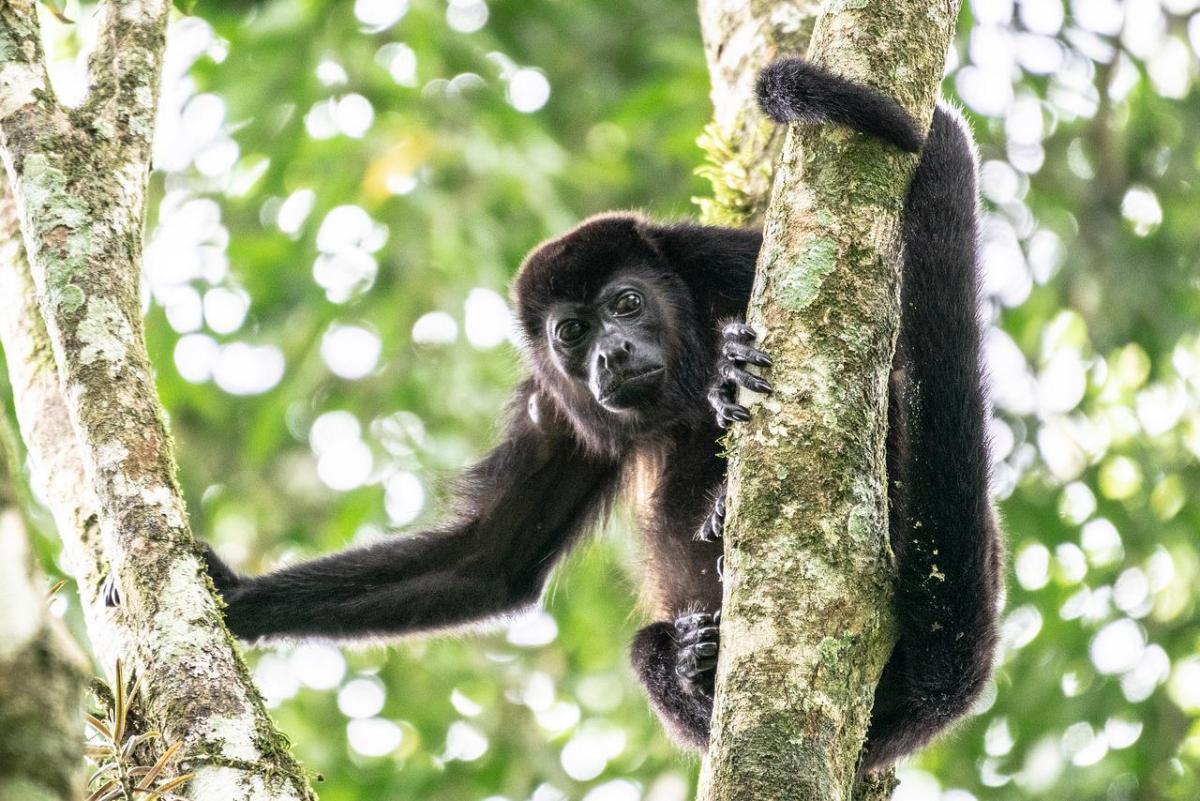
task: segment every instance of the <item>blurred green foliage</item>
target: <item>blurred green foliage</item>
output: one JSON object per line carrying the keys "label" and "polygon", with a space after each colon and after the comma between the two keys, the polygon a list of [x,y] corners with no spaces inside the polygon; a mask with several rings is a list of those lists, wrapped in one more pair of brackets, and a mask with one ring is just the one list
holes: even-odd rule
{"label": "blurred green foliage", "polygon": [[[691,213],[690,197],[705,193],[695,139],[708,118],[707,79],[692,0],[409,0],[267,0],[252,4],[206,0],[172,25],[147,252],[147,328],[195,530],[247,572],[432,523],[446,478],[486,448],[519,367],[498,299],[527,249],[595,211],[634,206],[667,218]],[[997,488],[1012,543],[1004,654],[994,692],[959,732],[906,765],[897,799],[1060,799],[1119,801],[1200,798],[1200,628],[1196,621],[1200,471],[1200,104],[1195,86],[1200,25],[1195,0],[975,1],[965,8],[944,92],[966,105],[980,143],[984,205],[985,314],[998,417],[993,430]],[[323,775],[322,799],[677,801],[690,797],[696,762],[675,752],[654,722],[626,665],[626,645],[636,627],[636,552],[621,519],[556,574],[542,614],[492,632],[338,651],[323,646],[273,647],[250,655],[259,680],[306,765]],[[60,94],[71,97],[92,10],[67,6],[76,27],[47,21]],[[44,513],[41,550],[49,563],[58,553]]]}

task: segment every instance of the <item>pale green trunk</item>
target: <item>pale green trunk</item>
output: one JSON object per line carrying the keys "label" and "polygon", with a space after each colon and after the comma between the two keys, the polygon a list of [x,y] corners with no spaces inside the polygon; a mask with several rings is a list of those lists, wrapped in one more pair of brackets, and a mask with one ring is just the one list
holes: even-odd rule
{"label": "pale green trunk", "polygon": [[[722,641],[712,739],[701,773],[701,801],[840,801],[851,798],[886,798],[890,780],[853,790],[853,779],[870,712],[875,685],[895,639],[889,597],[893,571],[887,541],[885,438],[888,379],[898,320],[900,211],[915,158],[833,125],[790,131],[778,158],[749,318],[774,360],[772,397],[748,399],[755,419],[733,435],[730,465],[730,517],[726,531]],[[958,0],[828,0],[813,24],[807,57],[847,77],[873,86],[897,100],[924,124],[930,120],[958,8]],[[705,25],[709,55],[741,45],[752,30],[758,52],[741,58],[751,68],[778,56],[764,30],[784,19],[795,29],[808,3],[750,3],[730,27]],[[719,116],[723,92],[731,92],[746,119],[754,120],[747,86],[717,71],[713,82]],[[729,174],[737,176],[771,168],[748,162],[744,151]],[[701,0],[702,17],[724,3]],[[752,151],[770,159],[768,146]]]}

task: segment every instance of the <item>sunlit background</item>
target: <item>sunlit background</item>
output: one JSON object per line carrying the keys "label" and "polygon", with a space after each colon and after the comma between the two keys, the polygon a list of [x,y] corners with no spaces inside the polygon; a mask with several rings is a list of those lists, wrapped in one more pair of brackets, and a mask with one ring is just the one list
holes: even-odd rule
{"label": "sunlit background", "polygon": [[[170,28],[143,285],[148,337],[171,422],[195,531],[248,573],[392,533],[412,532],[434,521],[446,478],[486,448],[518,370],[505,287],[525,250],[594,211],[635,206],[666,218],[687,215],[707,186],[692,173],[702,158],[695,141],[708,116],[707,81],[693,0],[269,0],[253,3],[203,0]],[[1200,792],[1200,627],[1197,623],[1200,418],[1200,110],[1197,92],[1200,0],[980,0],[966,4],[943,90],[969,112],[981,147],[987,351],[997,415],[991,428],[996,489],[1011,534],[1010,585],[998,679],[958,734],[902,766],[901,801],[1198,799]],[[619,523],[560,570],[541,610],[485,634],[342,651],[323,645],[269,648],[251,654],[256,679],[327,801],[374,799],[449,801],[684,801],[692,796],[696,761],[680,757],[656,726],[626,665],[627,641],[642,622],[632,610],[631,547]],[[95,9],[68,4],[73,26],[46,19],[56,89],[66,103],[80,103]],[[53,574],[65,573],[47,515],[38,544]],[[64,593],[55,607],[78,627],[74,597]]]}

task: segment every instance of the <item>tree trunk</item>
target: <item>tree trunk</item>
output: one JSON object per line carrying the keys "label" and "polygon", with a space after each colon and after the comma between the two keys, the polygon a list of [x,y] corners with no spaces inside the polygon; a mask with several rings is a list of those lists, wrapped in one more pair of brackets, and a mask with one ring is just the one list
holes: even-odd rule
{"label": "tree trunk", "polygon": [[[732,436],[729,519],[726,531],[722,639],[711,745],[702,770],[700,800],[817,801],[886,797],[892,783],[885,778],[853,791],[853,779],[878,678],[895,640],[889,598],[893,571],[888,544],[885,448],[888,379],[899,316],[899,216],[915,158],[833,125],[790,130],[778,162],[749,317],[772,356],[775,395],[751,400],[754,420]],[[895,98],[925,125],[931,117],[959,5],[957,0],[827,0],[812,29],[807,58]],[[704,26],[710,55],[740,48],[762,50],[736,57],[750,69],[781,55],[764,29],[780,20],[800,20],[805,2],[744,3],[743,18]],[[742,119],[753,119],[747,76],[735,82],[722,70],[713,74],[716,112],[740,102]],[[743,151],[730,175],[754,172]],[[706,1],[701,6],[705,20],[725,3]],[[766,147],[752,151],[766,159]]]}
{"label": "tree trunk", "polygon": [[[3,269],[8,290],[0,298],[4,336],[22,428],[66,539],[76,539],[83,599],[94,642],[107,663],[114,650],[143,678],[145,713],[167,742],[183,742],[179,764],[196,775],[185,792],[192,799],[311,799],[304,775],[273,726],[223,624],[189,528],[175,476],[175,465],[143,339],[139,289],[146,191],[169,0],[111,0],[103,5],[99,42],[90,62],[91,91],[83,108],[69,111],[57,105],[47,79],[33,0],[7,0],[0,9],[0,149],[20,221],[27,264],[10,244]],[[109,566],[114,571],[122,600],[115,631],[126,635],[113,642],[103,639],[114,630],[98,596],[99,582]],[[89,480],[75,487],[65,486],[53,472],[60,467]]]}
{"label": "tree trunk", "polygon": [[701,222],[711,225],[741,226],[760,221],[766,207],[776,160],[787,132],[762,115],[755,101],[754,88],[759,70],[779,55],[803,53],[808,43],[820,0],[777,0],[773,2],[747,2],[743,0],[699,0],[699,15],[712,88],[710,94],[714,109],[713,119],[699,141],[706,153],[706,165],[698,171],[712,182],[713,198],[699,198]]}
{"label": "tree trunk", "polygon": [[60,621],[48,612],[45,581],[34,561],[16,491],[16,453],[4,405],[0,398],[0,801],[75,801],[82,796],[81,774],[83,747],[82,689],[86,673],[86,659]]}

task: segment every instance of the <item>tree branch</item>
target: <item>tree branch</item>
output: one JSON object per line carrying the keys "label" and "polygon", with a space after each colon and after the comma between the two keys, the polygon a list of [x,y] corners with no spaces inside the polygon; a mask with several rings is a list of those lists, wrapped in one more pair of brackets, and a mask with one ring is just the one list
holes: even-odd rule
{"label": "tree branch", "polygon": [[35,0],[5,0],[0,6],[0,51],[5,55],[0,67],[0,117],[6,118],[29,106],[47,112],[56,107],[45,67]]}
{"label": "tree branch", "polygon": [[712,182],[713,198],[698,198],[701,220],[704,224],[738,226],[760,222],[767,203],[775,161],[783,144],[785,131],[763,116],[755,101],[754,84],[760,69],[780,55],[803,52],[809,40],[820,0],[789,0],[785,2],[746,2],[742,0],[699,0],[699,15],[712,88],[713,118],[699,141],[706,153],[706,165],[697,171]]}
{"label": "tree branch", "polygon": [[108,613],[101,597],[101,585],[110,570],[100,536],[98,509],[59,387],[53,353],[36,302],[36,295],[24,256],[14,202],[7,192],[0,191],[0,346],[5,352],[16,415],[32,468],[31,482],[38,496],[46,500],[63,543],[66,560],[74,576],[94,651],[101,664],[112,665],[128,650],[129,630],[113,615]]}
{"label": "tree branch", "polygon": [[[712,740],[702,772],[700,800],[849,799],[871,707],[873,690],[894,641],[890,605],[892,571],[888,549],[885,447],[888,376],[898,322],[899,218],[914,158],[834,125],[790,130],[778,163],[749,318],[774,358],[772,398],[755,401],[755,420],[735,436],[730,465],[730,519],[726,534],[722,642]],[[897,99],[927,128],[958,9],[958,0],[827,0],[813,30],[808,58]],[[762,21],[804,12],[802,2],[750,3]],[[726,50],[744,33],[724,28],[708,35],[710,52],[726,36]],[[718,95],[734,85],[718,74],[714,91]],[[767,50],[747,62],[764,63],[776,54]],[[748,92],[734,86],[743,102],[750,102]]]}
{"label": "tree branch", "polygon": [[100,7],[102,15],[97,45],[89,59],[90,90],[85,110],[103,131],[111,125],[132,166],[148,166],[152,146],[159,82],[165,45],[166,24],[171,6],[170,0],[109,0]]}
{"label": "tree branch", "polygon": [[[83,556],[81,586],[93,638],[101,650],[112,646],[144,680],[147,715],[168,741],[184,743],[180,764],[196,774],[186,793],[193,799],[312,799],[302,772],[268,718],[261,700],[225,630],[192,537],[175,477],[175,465],[143,338],[139,287],[150,146],[168,7],[153,0],[108,3],[102,49],[112,55],[111,70],[100,70],[95,107],[68,117],[28,77],[43,74],[32,3],[10,0],[0,9],[0,147],[18,212],[28,265],[20,257],[21,249],[10,245],[0,269],[10,290],[3,293],[2,330],[25,437],[44,477],[57,466],[86,474],[93,496],[81,496],[52,477],[45,480],[65,538],[77,538]],[[100,638],[113,631],[97,593],[106,557],[115,571],[122,599],[119,616],[124,635],[114,647]],[[46,353],[52,353],[58,377],[53,379]],[[36,293],[38,314],[28,305]],[[74,454],[62,439],[74,440]],[[101,535],[96,538],[92,510]]]}
{"label": "tree branch", "polygon": [[0,398],[0,799],[44,799],[48,801],[74,801],[82,796],[81,772],[83,751],[81,698],[87,662],[61,622],[48,613],[45,581],[34,562],[16,492],[17,470],[12,434],[3,402]]}

